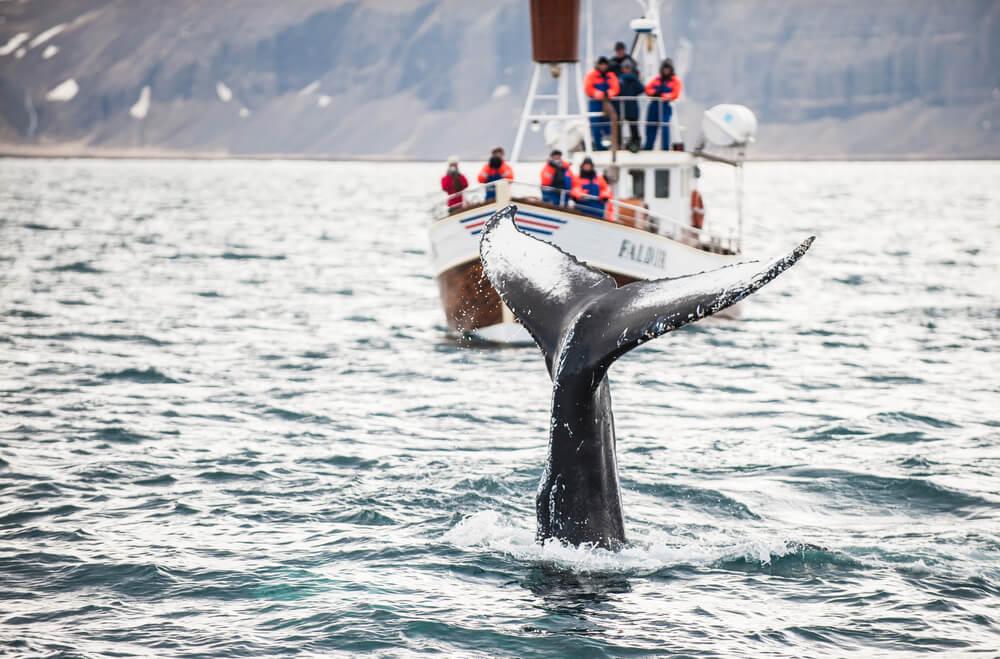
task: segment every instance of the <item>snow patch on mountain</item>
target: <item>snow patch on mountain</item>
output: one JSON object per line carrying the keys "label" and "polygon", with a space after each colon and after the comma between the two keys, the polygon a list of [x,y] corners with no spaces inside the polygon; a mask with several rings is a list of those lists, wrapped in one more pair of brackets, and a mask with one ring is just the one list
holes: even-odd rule
{"label": "snow patch on mountain", "polygon": [[30,36],[30,33],[26,32],[20,32],[22,33],[15,34],[4,46],[0,47],[0,56],[5,56],[15,52]]}
{"label": "snow patch on mountain", "polygon": [[75,79],[71,78],[61,83],[49,91],[46,95],[46,100],[53,102],[67,102],[76,97],[79,91],[79,86]]}
{"label": "snow patch on mountain", "polygon": [[147,117],[151,104],[151,88],[147,85],[142,88],[139,98],[134,105],[130,108],[129,113],[133,118],[141,120],[145,119]]}
{"label": "snow patch on mountain", "polygon": [[66,24],[61,23],[46,30],[34,37],[29,44],[29,48],[34,48],[45,43],[47,41],[56,36],[66,29]]}
{"label": "snow patch on mountain", "polygon": [[216,84],[216,92],[219,99],[224,103],[228,103],[232,99],[233,95],[231,90],[224,82],[218,81]]}

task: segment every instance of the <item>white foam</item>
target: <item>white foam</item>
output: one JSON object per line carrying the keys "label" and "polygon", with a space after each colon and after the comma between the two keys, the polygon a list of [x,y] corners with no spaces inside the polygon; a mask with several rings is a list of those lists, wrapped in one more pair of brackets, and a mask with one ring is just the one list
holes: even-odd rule
{"label": "white foam", "polygon": [[0,47],[0,56],[5,56],[14,52],[30,37],[30,33],[22,32],[21,33],[15,34],[4,46]]}
{"label": "white foam", "polygon": [[49,59],[54,56],[59,52],[59,47],[54,45],[50,45],[45,48],[42,54],[42,59]]}
{"label": "white foam", "polygon": [[318,90],[320,86],[320,82],[318,80],[312,82],[306,86],[301,89],[298,93],[299,95],[304,96],[312,94]]}
{"label": "white foam", "polygon": [[39,34],[30,42],[29,47],[34,48],[42,44],[61,33],[66,28],[66,24],[58,24]]}
{"label": "white foam", "polygon": [[224,103],[228,103],[232,99],[233,95],[231,90],[223,81],[218,81],[216,85],[216,90],[218,98]]}
{"label": "white foam", "polygon": [[54,102],[66,102],[71,100],[76,96],[79,91],[79,87],[75,79],[70,78],[49,91],[46,96],[46,100]]}
{"label": "white foam", "polygon": [[241,107],[240,112],[239,110],[239,115],[241,118],[245,118],[249,117],[251,113],[249,109],[245,107]]}
{"label": "white foam", "polygon": [[494,89],[492,93],[492,98],[497,99],[505,97],[510,94],[511,90],[510,86],[505,84],[501,84]]}
{"label": "white foam", "polygon": [[657,531],[631,537],[627,547],[617,552],[587,546],[571,547],[554,540],[541,543],[535,541],[534,530],[506,519],[495,511],[481,511],[464,519],[443,535],[443,541],[464,549],[479,549],[507,554],[521,560],[550,562],[578,572],[647,572],[677,566],[704,566],[730,560],[745,560],[767,565],[774,559],[797,551],[797,543],[776,537],[772,534],[749,532],[738,535],[721,531],[698,534],[692,537],[678,537]]}
{"label": "white foam", "polygon": [[328,107],[332,101],[331,97],[327,95],[320,95],[317,101],[317,105],[322,108]]}
{"label": "white foam", "polygon": [[148,114],[151,103],[151,91],[148,85],[142,88],[139,98],[134,105],[130,108],[129,113],[132,117],[140,120],[145,118]]}

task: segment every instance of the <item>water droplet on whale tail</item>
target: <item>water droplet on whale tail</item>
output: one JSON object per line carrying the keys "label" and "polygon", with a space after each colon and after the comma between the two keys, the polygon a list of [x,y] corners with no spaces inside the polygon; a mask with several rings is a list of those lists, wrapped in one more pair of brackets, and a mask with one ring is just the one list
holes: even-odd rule
{"label": "water droplet on whale tail", "polygon": [[619,357],[642,343],[723,310],[758,290],[797,262],[812,245],[815,237],[809,237],[787,255],[767,261],[747,261],[691,275],[630,283],[619,288],[612,277],[591,267],[559,248],[519,230],[514,222],[517,206],[509,205],[495,213],[485,225],[480,241],[480,252],[485,273],[504,301],[542,350],[554,380],[558,371],[571,370],[580,375],[587,373],[596,387],[609,366]]}

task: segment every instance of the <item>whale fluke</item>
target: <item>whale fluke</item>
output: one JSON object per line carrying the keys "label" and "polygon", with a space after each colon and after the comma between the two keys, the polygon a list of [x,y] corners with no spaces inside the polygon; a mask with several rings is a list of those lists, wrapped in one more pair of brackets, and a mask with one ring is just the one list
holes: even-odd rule
{"label": "whale fluke", "polygon": [[612,277],[582,262],[558,247],[519,230],[515,224],[516,206],[509,205],[495,214],[486,225],[480,242],[480,251],[486,275],[505,303],[531,335],[550,364],[571,344],[583,348],[574,361],[605,371],[618,357],[647,341],[723,310],[753,293],[795,263],[811,247],[814,237],[808,238],[789,254],[765,263],[751,260],[692,275],[634,282],[619,288]]}
{"label": "whale fluke", "polygon": [[615,455],[615,440],[607,371],[616,359],[642,343],[723,310],[756,291],[797,262],[809,248],[814,238],[805,239],[791,254],[766,262],[748,261],[688,276],[634,282],[619,288],[611,277],[589,266],[555,246],[520,231],[515,224],[516,206],[510,205],[494,214],[483,231],[479,249],[486,275],[503,300],[541,348],[554,384],[548,465],[540,483],[536,504],[540,539],[555,537],[574,544],[586,542],[609,548],[619,547],[625,542]]}

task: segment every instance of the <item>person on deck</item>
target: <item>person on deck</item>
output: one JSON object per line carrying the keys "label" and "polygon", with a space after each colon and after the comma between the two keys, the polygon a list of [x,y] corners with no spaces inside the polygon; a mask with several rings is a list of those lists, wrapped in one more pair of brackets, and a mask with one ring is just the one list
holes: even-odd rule
{"label": "person on deck", "polygon": [[541,170],[542,200],[553,205],[563,206],[568,203],[568,194],[572,190],[574,179],[569,164],[562,159],[562,152],[558,149],[551,152],[548,160]]}
{"label": "person on deck", "polygon": [[580,211],[598,218],[604,218],[606,202],[612,197],[605,177],[597,173],[591,158],[587,157],[583,161],[580,167],[579,175],[574,180],[572,195],[575,202],[575,207]]}
{"label": "person on deck", "polygon": [[624,123],[628,123],[630,135],[627,146],[631,151],[636,152],[640,149],[641,143],[638,124],[639,118],[639,104],[637,99],[644,94],[644,87],[634,67],[633,61],[629,58],[621,62],[621,72],[619,76],[620,94],[623,99],[616,102],[616,108],[618,115],[619,145],[626,145],[622,140]]}
{"label": "person on deck", "polygon": [[620,41],[615,44],[614,50],[615,54],[609,59],[610,70],[618,76],[622,76],[623,64],[626,62],[630,62],[633,72],[638,72],[638,65],[632,56],[627,53],[626,44]]}
{"label": "person on deck", "polygon": [[[604,101],[616,97],[619,93],[619,84],[617,76],[611,71],[608,59],[603,56],[598,59],[594,69],[587,74],[584,80],[584,87],[587,94],[590,98],[588,109],[590,113],[604,113]],[[590,116],[593,144],[593,149],[602,151],[606,148],[603,143],[604,138],[610,134],[610,123],[607,116]]]}
{"label": "person on deck", "polygon": [[[503,147],[497,147],[492,151],[490,159],[483,167],[478,176],[479,183],[490,183],[502,179],[513,180],[514,176],[512,168],[504,161],[504,157],[505,153]],[[496,196],[495,185],[489,185],[486,190],[485,201],[489,202],[495,200]]]}
{"label": "person on deck", "polygon": [[446,172],[441,181],[441,188],[448,195],[447,202],[449,212],[455,212],[461,208],[463,204],[463,195],[460,193],[468,187],[468,183],[467,178],[459,171],[459,164],[457,156],[451,156],[448,160],[448,164]]}
{"label": "person on deck", "polygon": [[646,139],[643,148],[650,151],[655,148],[658,133],[662,127],[662,148],[667,151],[671,148],[669,123],[672,116],[672,108],[671,103],[679,98],[682,90],[682,82],[675,72],[672,61],[668,58],[662,63],[659,75],[652,78],[646,86],[646,94],[652,98],[647,109]]}

